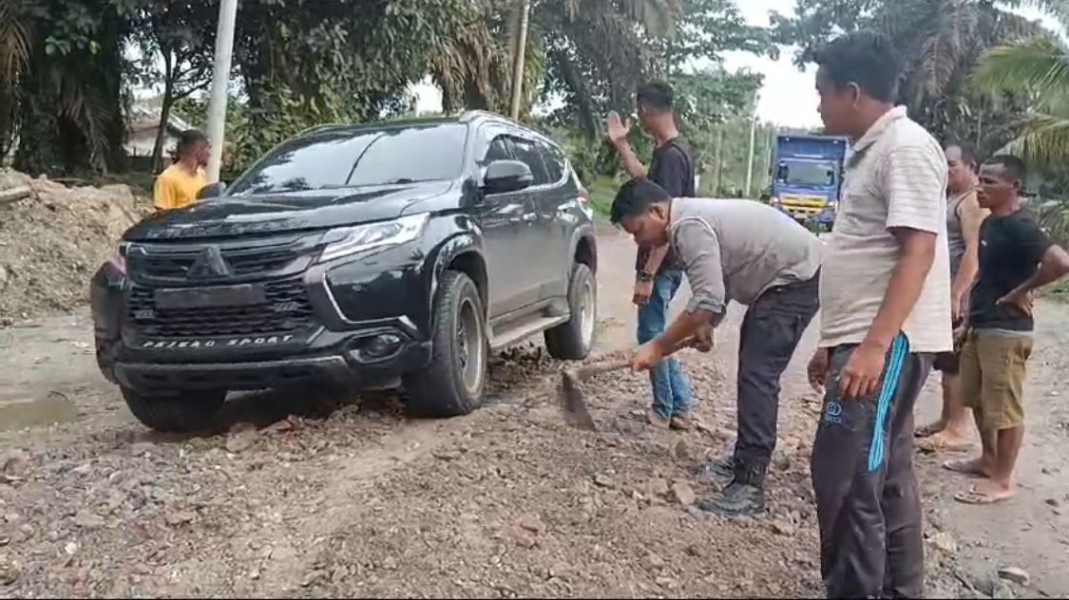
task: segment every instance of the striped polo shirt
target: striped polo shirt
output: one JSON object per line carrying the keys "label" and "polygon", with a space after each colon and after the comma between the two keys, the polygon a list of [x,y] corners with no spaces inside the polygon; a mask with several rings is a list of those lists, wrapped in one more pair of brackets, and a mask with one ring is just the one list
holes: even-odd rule
{"label": "striped polo shirt", "polygon": [[942,148],[930,134],[907,116],[905,107],[897,107],[885,114],[853,145],[847,158],[841,198],[832,232],[826,244],[820,285],[821,305],[821,347],[862,343],[882,303],[899,253],[899,244],[889,231],[896,228],[913,229],[937,234],[935,259],[917,301],[902,328],[912,352],[942,352],[952,350],[949,257],[946,220],[946,200],[947,166]]}

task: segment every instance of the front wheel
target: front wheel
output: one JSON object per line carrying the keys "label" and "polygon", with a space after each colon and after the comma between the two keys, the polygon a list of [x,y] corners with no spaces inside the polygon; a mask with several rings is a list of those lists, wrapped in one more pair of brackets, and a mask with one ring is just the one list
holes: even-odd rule
{"label": "front wheel", "polygon": [[199,431],[208,427],[217,412],[225,402],[226,390],[147,393],[123,387],[121,392],[131,412],[144,425],[158,432],[171,433],[182,433]]}
{"label": "front wheel", "polygon": [[597,287],[593,272],[586,264],[576,263],[572,269],[568,291],[568,301],[571,317],[569,321],[545,332],[544,336],[547,349],[552,357],[563,360],[581,360],[587,357],[592,349],[596,324],[596,311]]}
{"label": "front wheel", "polygon": [[409,408],[418,414],[438,418],[445,418],[469,414],[481,404],[486,380],[489,349],[482,303],[478,288],[468,276],[458,271],[445,271],[442,276],[434,310],[435,329],[432,342],[433,352],[431,364],[423,371],[406,376],[403,383],[409,397]]}

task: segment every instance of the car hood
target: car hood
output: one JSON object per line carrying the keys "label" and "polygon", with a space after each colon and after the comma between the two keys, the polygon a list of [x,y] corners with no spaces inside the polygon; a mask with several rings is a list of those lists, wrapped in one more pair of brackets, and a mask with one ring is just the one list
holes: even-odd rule
{"label": "car hood", "polygon": [[402,215],[415,205],[449,192],[453,182],[425,182],[412,184],[293,192],[269,195],[245,196],[226,196],[200,201],[187,208],[161,212],[151,215],[132,227],[124,234],[123,239],[129,241],[166,240],[278,233],[302,230],[323,229],[391,219]]}

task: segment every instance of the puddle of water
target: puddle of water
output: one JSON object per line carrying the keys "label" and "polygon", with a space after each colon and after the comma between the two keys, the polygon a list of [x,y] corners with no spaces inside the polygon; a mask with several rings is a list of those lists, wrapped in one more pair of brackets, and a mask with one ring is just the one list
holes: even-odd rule
{"label": "puddle of water", "polygon": [[6,400],[0,400],[0,430],[13,430],[31,427],[45,426],[58,423],[71,422],[77,419],[77,409],[67,396],[56,392],[52,392],[46,396],[35,398],[26,398]]}

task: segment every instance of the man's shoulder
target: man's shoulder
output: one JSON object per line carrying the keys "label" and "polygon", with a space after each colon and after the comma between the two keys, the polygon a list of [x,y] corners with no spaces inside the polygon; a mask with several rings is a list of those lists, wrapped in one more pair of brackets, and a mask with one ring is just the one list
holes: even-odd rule
{"label": "man's shoulder", "polygon": [[937,158],[941,164],[945,164],[945,159],[941,145],[930,132],[921,125],[910,118],[906,117],[896,121],[889,129],[884,150],[888,152],[909,151],[919,151],[929,158]]}

